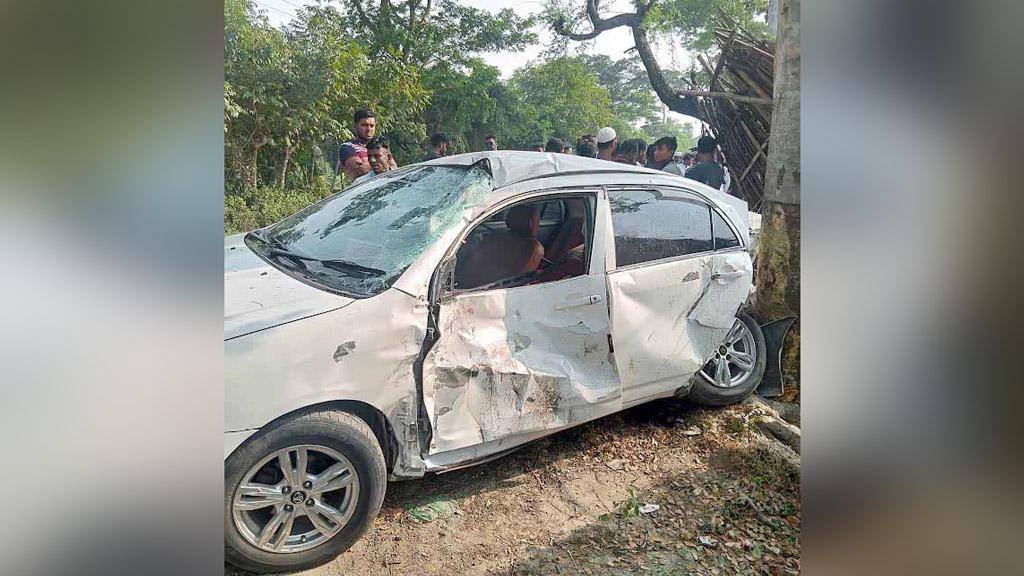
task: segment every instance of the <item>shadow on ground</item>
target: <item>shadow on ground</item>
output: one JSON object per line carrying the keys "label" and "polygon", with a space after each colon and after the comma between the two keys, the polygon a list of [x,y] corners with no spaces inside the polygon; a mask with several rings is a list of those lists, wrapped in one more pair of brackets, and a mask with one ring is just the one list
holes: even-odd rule
{"label": "shadow on ground", "polygon": [[580,453],[592,440],[592,433],[596,430],[623,429],[630,427],[649,426],[672,427],[675,422],[699,410],[683,401],[673,400],[661,400],[639,406],[626,411],[601,418],[532,442],[502,458],[467,468],[437,475],[428,475],[421,479],[393,482],[389,484],[382,510],[409,509],[442,499],[460,499],[473,494],[480,494],[513,486],[525,480],[515,480],[525,472],[542,471]]}

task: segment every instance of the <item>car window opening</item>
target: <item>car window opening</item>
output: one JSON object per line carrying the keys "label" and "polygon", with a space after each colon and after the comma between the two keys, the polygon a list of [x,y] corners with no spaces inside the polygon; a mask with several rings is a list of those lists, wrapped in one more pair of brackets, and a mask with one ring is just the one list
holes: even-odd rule
{"label": "car window opening", "polygon": [[456,255],[455,290],[462,291],[485,288],[504,288],[555,281],[586,274],[593,217],[592,198],[568,197],[564,198],[536,200],[517,204],[496,213],[480,224],[468,235]]}
{"label": "car window opening", "polygon": [[610,192],[609,198],[614,236],[617,267],[621,267],[713,251],[715,247],[712,231],[712,211],[709,205],[693,197],[677,197],[667,196],[656,190],[620,190]]}

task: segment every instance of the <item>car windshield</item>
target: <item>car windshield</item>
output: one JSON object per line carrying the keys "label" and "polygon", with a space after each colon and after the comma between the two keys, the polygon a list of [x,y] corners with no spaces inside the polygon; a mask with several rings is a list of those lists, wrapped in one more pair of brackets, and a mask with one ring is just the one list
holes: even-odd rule
{"label": "car windshield", "polygon": [[304,209],[263,231],[252,232],[247,238],[250,247],[274,265],[306,282],[350,296],[366,298],[388,289],[422,253],[446,231],[459,222],[466,209],[478,204],[491,188],[489,172],[480,166],[424,166],[416,165],[380,175]]}

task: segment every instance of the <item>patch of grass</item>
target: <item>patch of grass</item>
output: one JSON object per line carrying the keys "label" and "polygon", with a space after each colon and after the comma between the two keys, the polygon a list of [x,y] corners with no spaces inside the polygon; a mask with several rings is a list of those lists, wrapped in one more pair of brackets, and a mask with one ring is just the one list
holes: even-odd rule
{"label": "patch of grass", "polygon": [[785,516],[797,515],[797,509],[795,505],[791,502],[786,501],[781,507],[780,511],[780,515]]}
{"label": "patch of grass", "polygon": [[741,416],[735,416],[729,419],[728,425],[730,432],[739,435],[743,435],[748,429],[748,424],[746,420]]}
{"label": "patch of grass", "polygon": [[642,503],[640,500],[634,486],[629,486],[629,496],[624,500],[617,503],[615,512],[617,515],[629,517],[630,516],[639,516]]}

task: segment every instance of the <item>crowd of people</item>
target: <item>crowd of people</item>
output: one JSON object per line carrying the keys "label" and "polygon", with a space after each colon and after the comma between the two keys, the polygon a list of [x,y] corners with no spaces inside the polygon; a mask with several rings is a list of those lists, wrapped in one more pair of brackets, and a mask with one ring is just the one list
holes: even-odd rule
{"label": "crowd of people", "polygon": [[[730,188],[730,177],[715,138],[709,135],[702,136],[691,151],[679,153],[677,139],[673,136],[664,136],[649,144],[642,139],[628,139],[620,142],[616,131],[610,127],[603,127],[594,134],[585,134],[576,141],[575,146],[560,138],[555,137],[531,145],[530,150],[539,152],[571,154],[650,168],[693,179],[727,192]],[[387,139],[376,135],[376,117],[371,109],[359,109],[354,113],[353,128],[354,137],[340,146],[338,164],[352,182],[356,183],[397,167]],[[450,140],[442,131],[430,135],[428,151],[422,161],[444,157],[449,154]],[[498,150],[498,143],[494,134],[487,134],[484,139],[485,150]]]}

